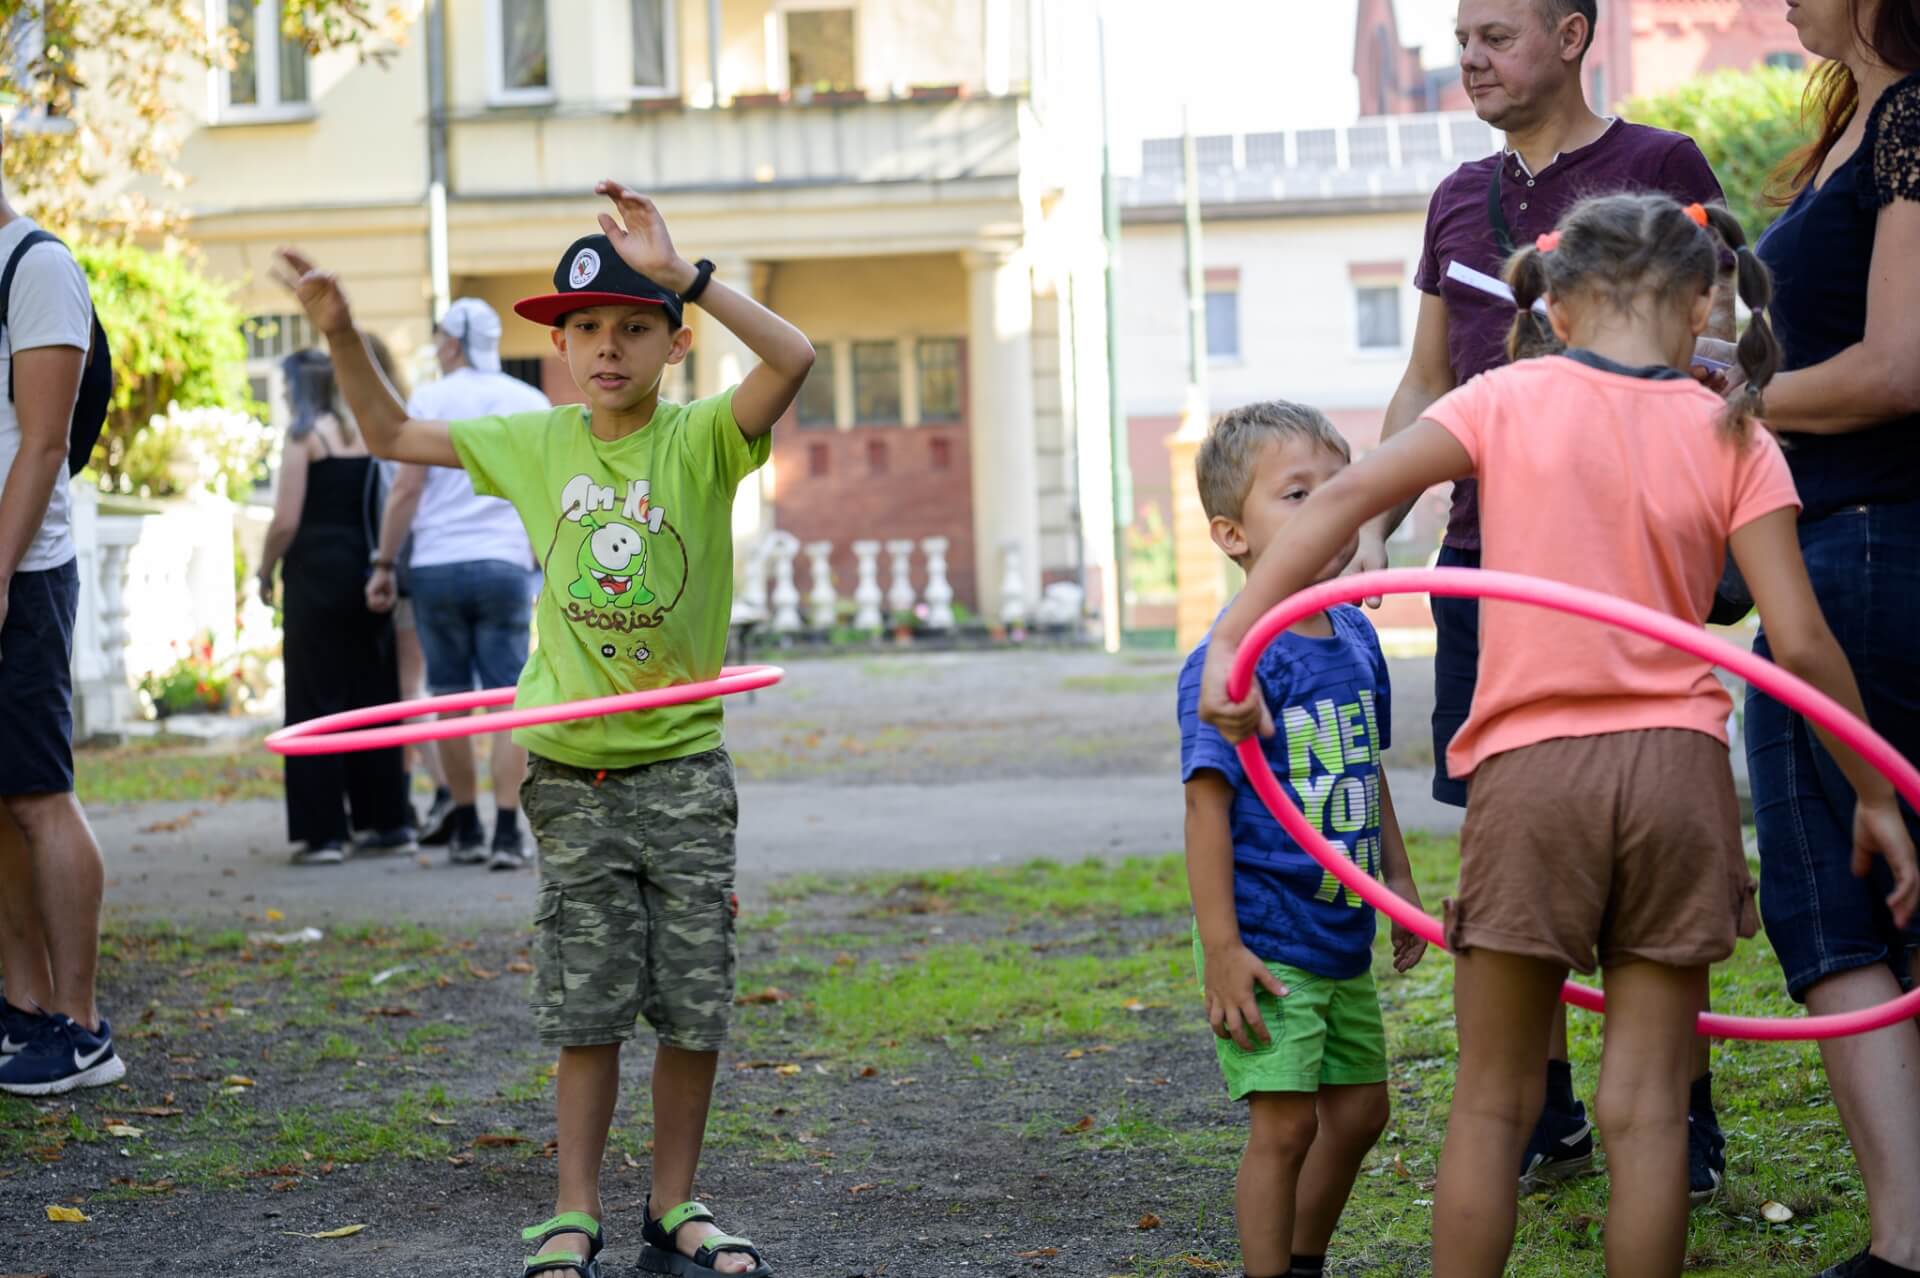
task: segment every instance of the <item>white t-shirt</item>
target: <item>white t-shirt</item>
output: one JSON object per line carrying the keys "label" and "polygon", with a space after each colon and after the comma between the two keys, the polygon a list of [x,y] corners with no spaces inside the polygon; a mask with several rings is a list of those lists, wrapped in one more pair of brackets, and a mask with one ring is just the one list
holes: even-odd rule
{"label": "white t-shirt", "polygon": [[[4,485],[23,441],[15,406],[5,390],[11,379],[13,352],[60,346],[88,349],[92,328],[92,307],[85,274],[70,253],[60,244],[41,243],[26,251],[13,279],[4,332],[0,337],[0,488]],[[41,526],[18,567],[18,571],[42,571],[62,566],[76,556],[71,527],[69,479],[64,458]],[[32,220],[20,216],[0,229],[0,269],[24,237],[38,228]],[[71,403],[61,409],[62,418],[71,418]]]}
{"label": "white t-shirt", "polygon": [[[511,504],[500,498],[476,495],[465,469],[431,466],[412,527],[413,542],[409,564],[419,567],[487,560],[506,561],[531,570],[536,564],[523,525]],[[408,406],[409,415],[418,420],[454,421],[548,410],[551,404],[541,392],[509,374],[461,368],[438,380],[418,386]]]}

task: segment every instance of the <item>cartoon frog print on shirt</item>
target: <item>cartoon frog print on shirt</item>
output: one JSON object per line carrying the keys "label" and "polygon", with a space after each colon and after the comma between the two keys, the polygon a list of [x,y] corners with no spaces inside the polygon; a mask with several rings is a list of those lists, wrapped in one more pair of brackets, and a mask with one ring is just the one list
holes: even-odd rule
{"label": "cartoon frog print on shirt", "polygon": [[622,608],[653,603],[656,597],[643,583],[647,557],[644,535],[637,529],[617,520],[600,521],[588,513],[582,517],[581,524],[588,534],[581,543],[578,553],[579,576],[569,587],[569,595],[601,608],[610,607]]}

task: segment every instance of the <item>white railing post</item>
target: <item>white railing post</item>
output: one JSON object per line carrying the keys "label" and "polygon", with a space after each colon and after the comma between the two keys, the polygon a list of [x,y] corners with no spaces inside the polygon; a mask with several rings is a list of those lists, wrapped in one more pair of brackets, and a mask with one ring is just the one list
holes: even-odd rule
{"label": "white railing post", "polygon": [[928,582],[925,593],[925,600],[928,606],[927,628],[938,631],[952,630],[956,622],[952,606],[953,590],[948,580],[946,556],[950,541],[944,537],[928,537],[920,543],[926,555],[926,567]]}
{"label": "white railing post", "polygon": [[860,540],[851,544],[857,559],[858,582],[853,596],[857,607],[853,622],[854,628],[863,631],[877,631],[883,628],[883,619],[880,606],[883,598],[878,579],[878,557],[882,544],[875,540]]}
{"label": "white railing post", "polygon": [[830,541],[818,541],[805,546],[811,564],[811,589],[808,597],[810,606],[809,621],[813,629],[824,632],[832,630],[835,624],[837,599],[832,580],[829,558],[834,544]]}
{"label": "white railing post", "polygon": [[894,619],[911,612],[914,606],[916,595],[911,581],[910,562],[915,543],[910,539],[897,539],[886,542],[886,548],[891,560],[890,584],[887,596],[887,605]]}
{"label": "white railing post", "polygon": [[1000,619],[1003,624],[1017,627],[1027,619],[1028,611],[1024,590],[1025,583],[1021,544],[1017,541],[1011,540],[1004,543],[1003,572],[1001,587],[1002,600]]}
{"label": "white railing post", "polygon": [[802,627],[802,620],[798,608],[800,597],[794,578],[794,561],[801,545],[796,536],[784,530],[777,530],[766,539],[774,560],[775,582],[772,594],[773,613],[772,628],[776,633],[787,634],[799,631]]}

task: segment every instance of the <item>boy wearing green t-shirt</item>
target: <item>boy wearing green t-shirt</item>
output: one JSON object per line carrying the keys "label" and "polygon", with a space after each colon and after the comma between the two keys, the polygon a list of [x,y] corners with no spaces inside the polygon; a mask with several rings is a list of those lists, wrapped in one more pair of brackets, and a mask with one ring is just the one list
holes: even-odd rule
{"label": "boy wearing green t-shirt", "polygon": [[[336,279],[291,250],[277,273],[328,340],[341,389],[374,454],[399,461],[466,468],[477,492],[509,499],[523,520],[545,576],[536,617],[538,644],[520,678],[516,706],[544,705],[713,678],[723,663],[733,584],[731,510],[736,486],[769,458],[771,428],[794,400],[815,358],[811,344],[795,327],[679,256],[652,201],[611,182],[598,184],[622,219],[599,215],[603,234],[577,240],[556,267],[553,293],[517,303],[518,314],[553,328],[553,340],[587,402],[536,413],[449,423],[413,420],[371,360]],[[522,729],[514,737],[534,756],[521,799],[540,851],[533,1013],[541,1041],[557,1047],[557,1214],[522,1235],[540,1248],[522,1273],[599,1278],[599,1174],[617,1096],[619,1050],[644,1015],[660,1040],[653,1073],[654,1183],[643,1214],[642,1271],[693,1277],[772,1274],[748,1240],[723,1234],[691,1193],[721,1044],[734,998],[734,838],[737,804],[718,700]],[[684,359],[692,342],[682,305],[697,302],[760,360],[736,388],[685,406],[661,401],[663,369]]]}

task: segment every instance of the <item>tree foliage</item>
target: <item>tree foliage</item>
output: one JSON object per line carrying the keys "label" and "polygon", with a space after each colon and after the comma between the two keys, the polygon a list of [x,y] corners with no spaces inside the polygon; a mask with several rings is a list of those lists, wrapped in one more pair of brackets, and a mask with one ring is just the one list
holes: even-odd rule
{"label": "tree foliage", "polygon": [[1687,134],[1698,144],[1723,186],[1729,207],[1752,239],[1757,237],[1782,211],[1763,199],[1769,177],[1782,160],[1812,136],[1800,108],[1807,80],[1806,73],[1762,67],[1751,71],[1723,71],[1690,82],[1667,94],[1627,102],[1622,113],[1634,121]]}
{"label": "tree foliage", "polygon": [[222,408],[250,412],[256,410],[245,373],[246,349],[241,329],[242,316],[225,289],[199,273],[183,256],[149,250],[125,241],[79,244],[75,254],[88,276],[94,303],[113,350],[117,382],[108,418],[90,467],[108,491],[156,490],[155,477],[144,472],[142,457],[133,447],[135,434],[170,409]]}
{"label": "tree foliage", "polygon": [[[63,234],[128,235],[166,226],[167,209],[124,188],[127,178],[158,177],[169,188],[179,183],[172,165],[191,119],[185,109],[203,70],[232,65],[241,39],[232,27],[209,27],[206,0],[0,0],[0,95],[8,116],[3,160],[7,193],[43,223]],[[419,0],[283,0],[283,29],[315,53],[348,46],[375,60],[388,55],[419,7]]]}

